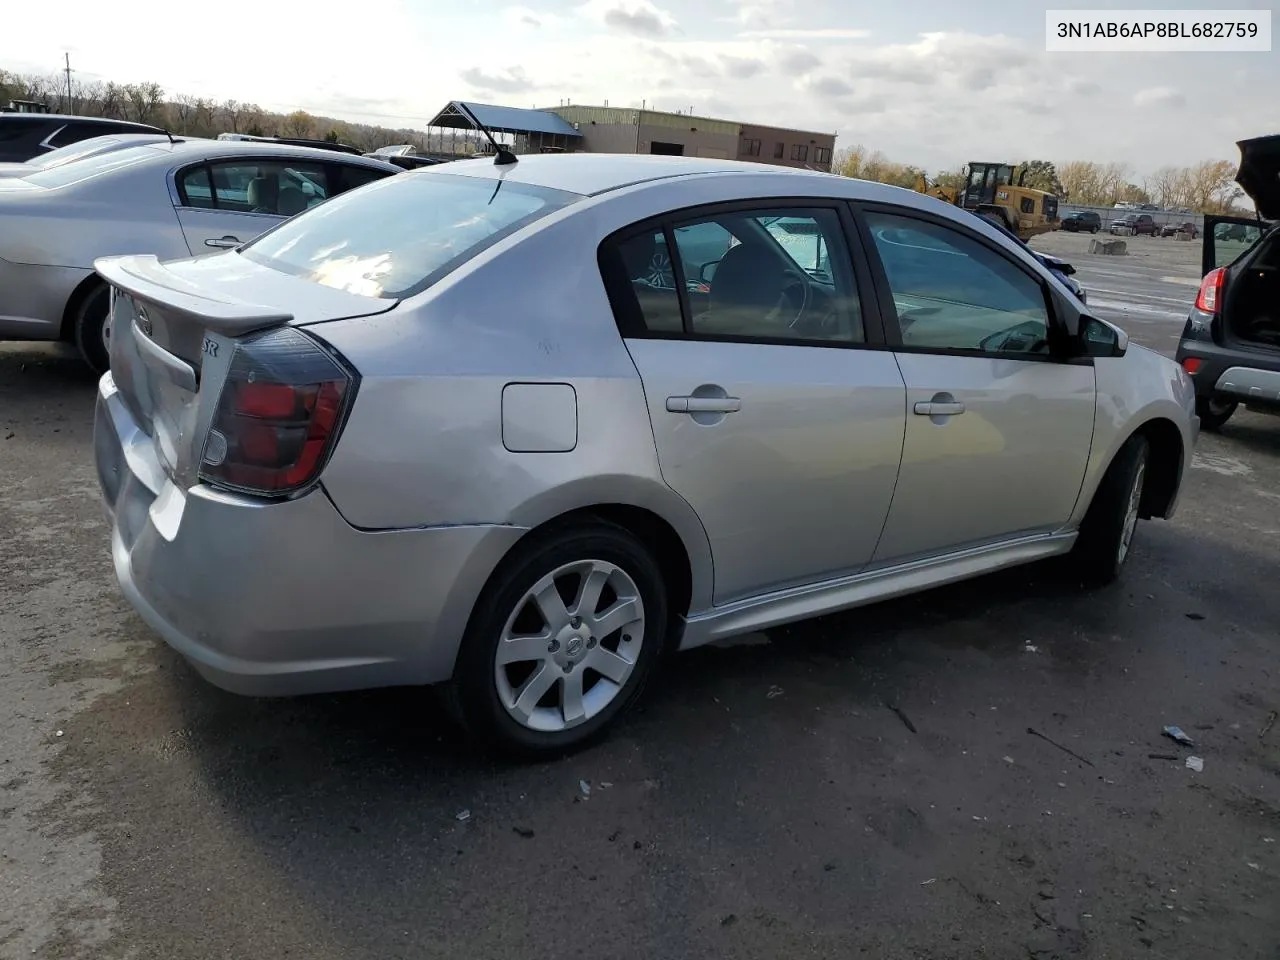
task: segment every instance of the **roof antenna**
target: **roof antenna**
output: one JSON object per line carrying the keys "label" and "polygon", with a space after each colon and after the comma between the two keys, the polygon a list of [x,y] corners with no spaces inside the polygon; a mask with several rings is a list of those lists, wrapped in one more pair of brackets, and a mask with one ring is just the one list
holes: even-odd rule
{"label": "roof antenna", "polygon": [[456,106],[461,110],[477,130],[485,135],[495,150],[494,165],[507,165],[519,162],[517,156],[505,147],[499,144],[488,128],[482,124],[466,104],[462,102],[456,102]]}
{"label": "roof antenna", "polygon": [[170,131],[166,128],[162,128],[162,132],[167,136],[171,144],[176,144],[177,142],[172,135]]}

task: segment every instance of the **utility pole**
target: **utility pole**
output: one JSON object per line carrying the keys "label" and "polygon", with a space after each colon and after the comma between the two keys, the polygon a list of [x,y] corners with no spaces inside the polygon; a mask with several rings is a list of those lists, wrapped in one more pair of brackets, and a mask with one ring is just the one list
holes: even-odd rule
{"label": "utility pole", "polygon": [[71,70],[69,62],[69,52],[64,52],[66,87],[66,99],[65,112],[69,113],[73,112],[74,108],[72,103]]}

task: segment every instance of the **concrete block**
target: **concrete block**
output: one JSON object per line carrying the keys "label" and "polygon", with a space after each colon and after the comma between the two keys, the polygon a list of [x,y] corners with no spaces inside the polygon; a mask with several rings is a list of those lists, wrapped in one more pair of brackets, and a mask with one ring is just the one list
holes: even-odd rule
{"label": "concrete block", "polygon": [[1102,239],[1092,239],[1090,242],[1089,252],[1093,254],[1116,255],[1127,255],[1127,244],[1125,240]]}

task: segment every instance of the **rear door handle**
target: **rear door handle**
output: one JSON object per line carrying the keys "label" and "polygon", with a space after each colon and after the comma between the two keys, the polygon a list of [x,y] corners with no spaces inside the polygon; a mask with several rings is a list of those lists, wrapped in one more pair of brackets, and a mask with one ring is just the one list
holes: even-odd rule
{"label": "rear door handle", "polygon": [[209,247],[223,249],[230,249],[238,246],[242,243],[236,237],[228,235],[221,238],[211,238],[204,241],[205,245]]}
{"label": "rear door handle", "polygon": [[741,399],[734,397],[669,396],[666,400],[666,411],[676,413],[726,413],[735,412],[741,409]]}
{"label": "rear door handle", "polygon": [[965,413],[965,406],[962,402],[954,401],[921,401],[914,404],[914,414],[922,416],[953,416]]}

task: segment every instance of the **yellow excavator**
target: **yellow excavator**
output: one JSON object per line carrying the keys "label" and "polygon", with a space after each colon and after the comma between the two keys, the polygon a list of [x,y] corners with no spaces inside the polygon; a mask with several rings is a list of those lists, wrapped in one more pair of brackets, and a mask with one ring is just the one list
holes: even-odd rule
{"label": "yellow excavator", "polygon": [[1053,193],[1024,186],[1026,168],[1010,164],[989,162],[969,162],[964,186],[958,188],[929,183],[923,175],[917,179],[915,190],[968,210],[996,218],[1022,240],[1058,229],[1058,199]]}

